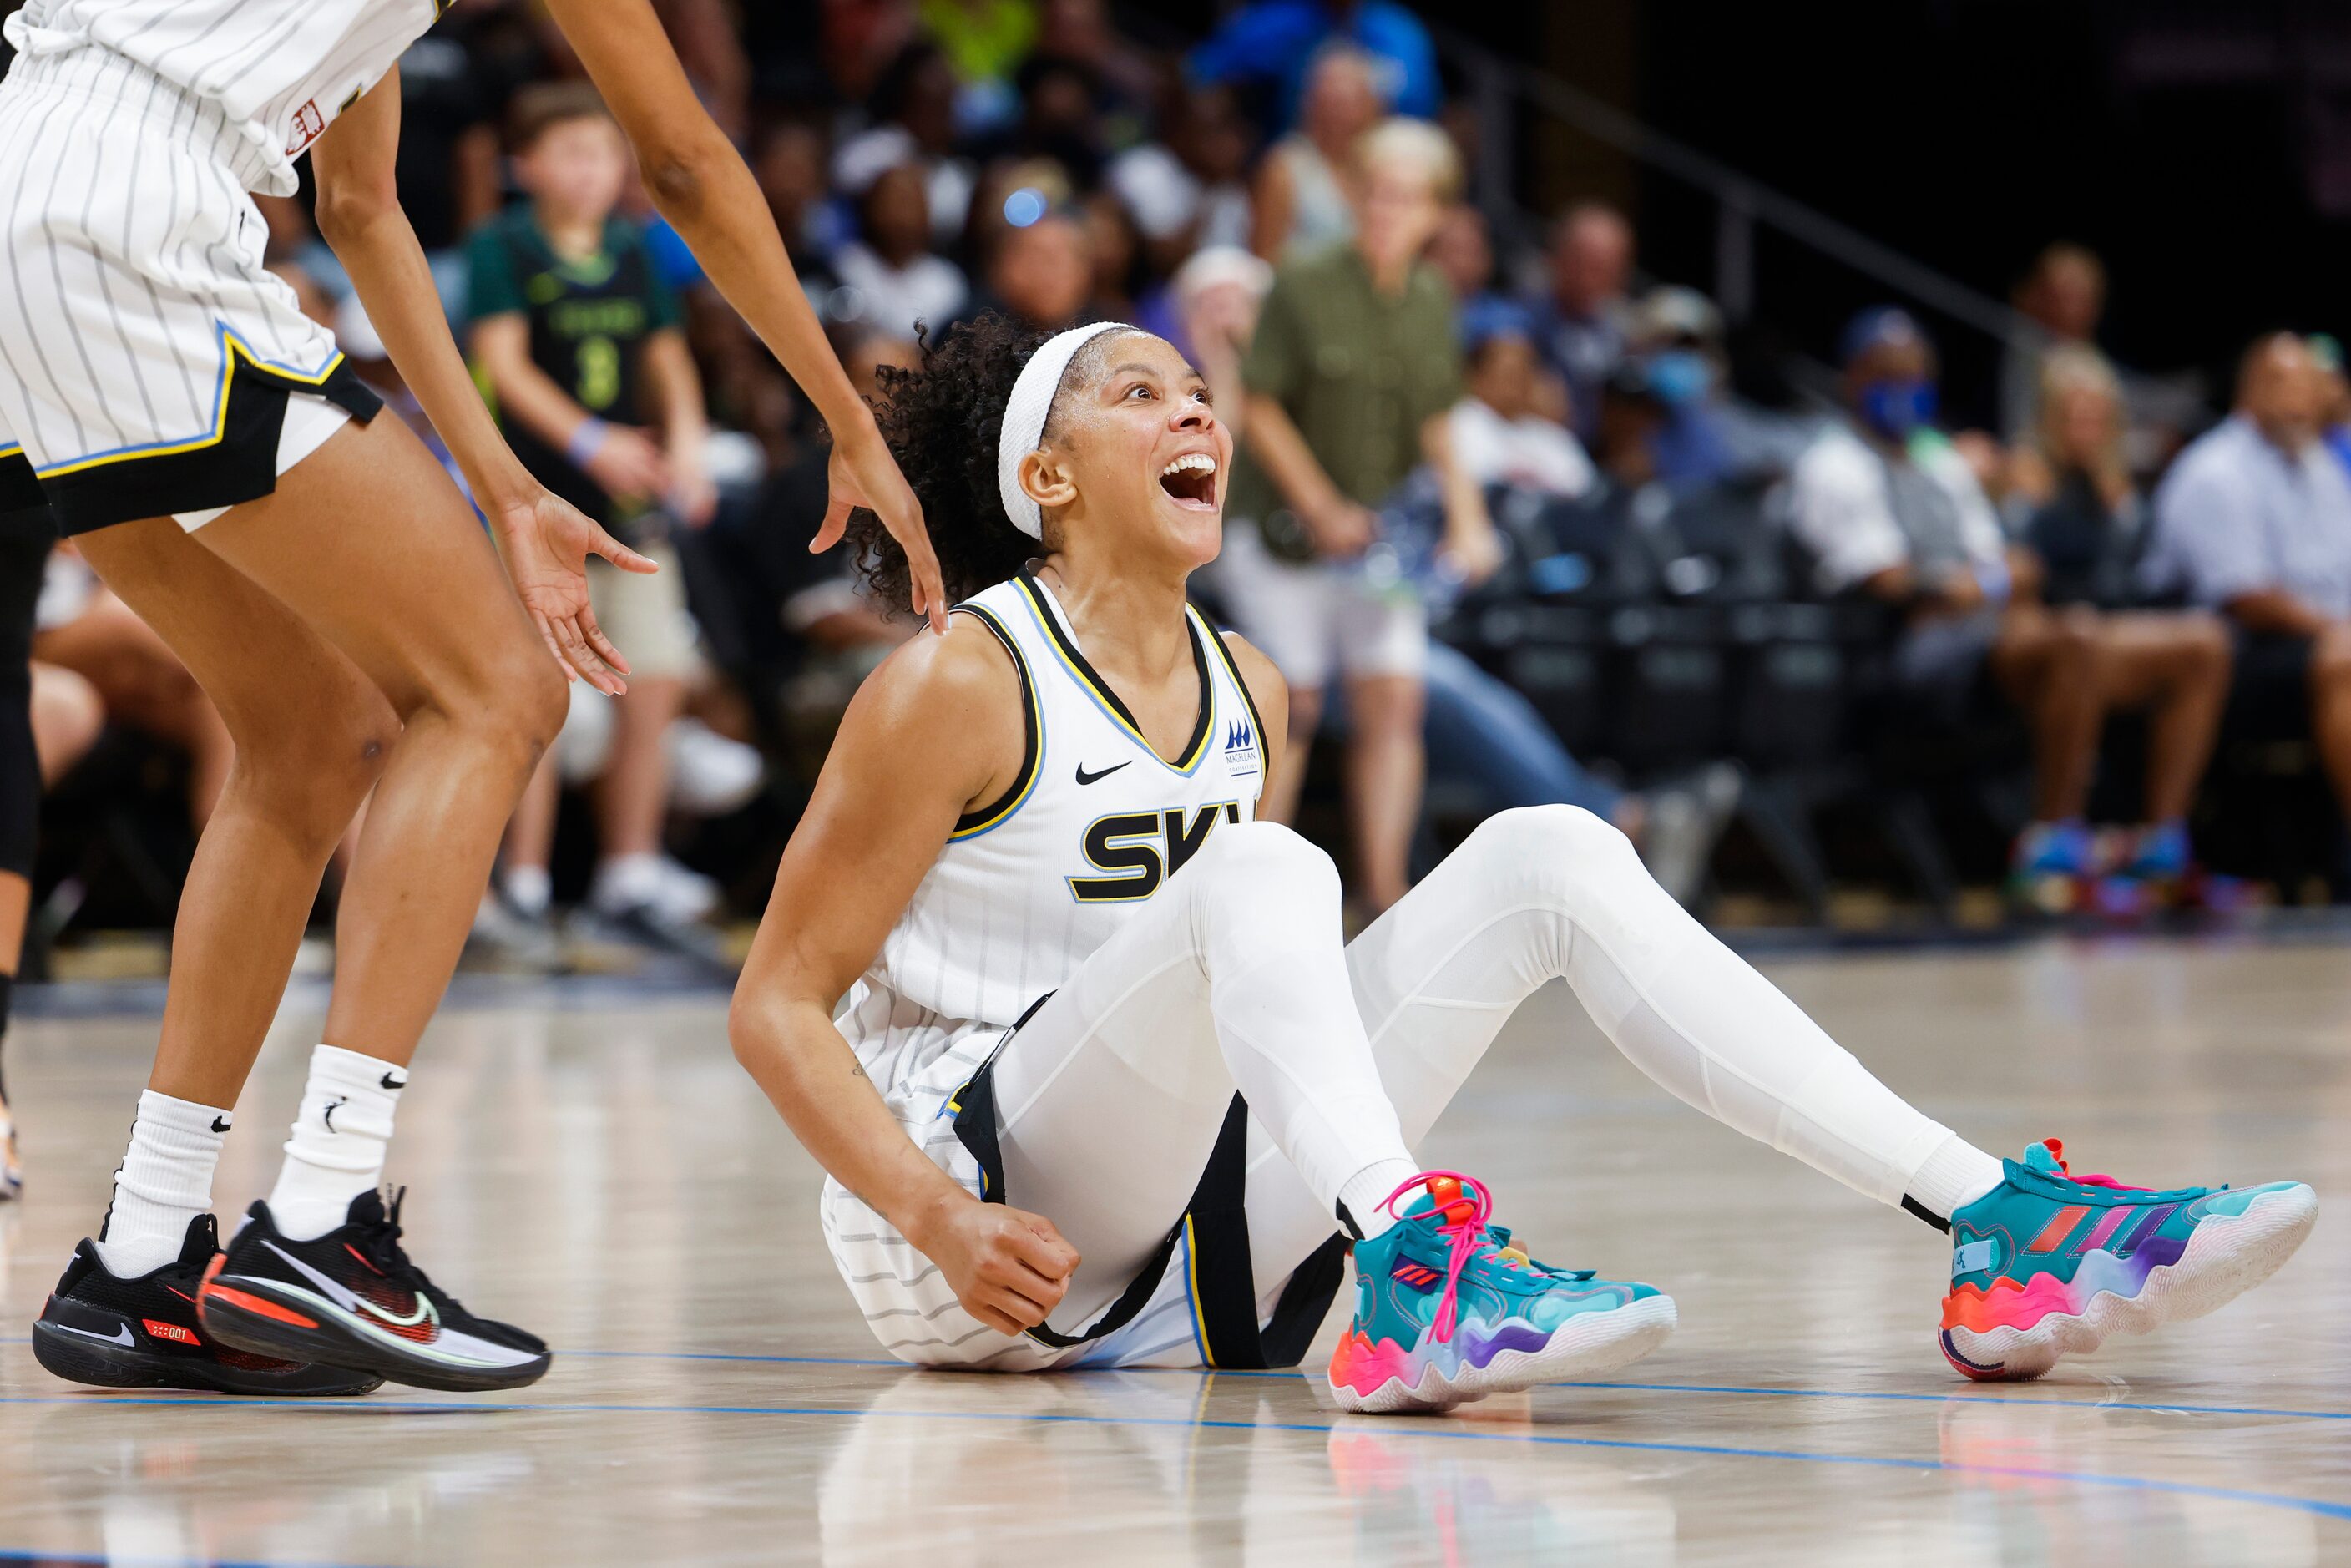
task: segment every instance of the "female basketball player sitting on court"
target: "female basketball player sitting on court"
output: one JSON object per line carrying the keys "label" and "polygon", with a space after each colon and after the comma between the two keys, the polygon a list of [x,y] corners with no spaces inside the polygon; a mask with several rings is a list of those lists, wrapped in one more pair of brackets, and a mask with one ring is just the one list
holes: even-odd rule
{"label": "female basketball player sitting on court", "polygon": [[[2053,1141],[2004,1165],[1906,1104],[1654,884],[1621,832],[1583,810],[1552,806],[1497,815],[1351,945],[1332,861],[1288,829],[1250,820],[1268,761],[1282,757],[1286,693],[1269,661],[1186,607],[1186,578],[1217,555],[1231,443],[1197,374],[1165,341],[1123,326],[1084,327],[1044,341],[987,316],[888,379],[880,423],[925,509],[957,613],[894,653],[857,695],[784,863],[730,1019],[737,1053],[828,1171],[821,1220],[838,1265],[884,1348],[916,1364],[1040,1370],[1083,1364],[1293,1365],[1324,1316],[1352,1244],[1356,1306],[1328,1376],[1348,1410],[1413,1410],[1609,1370],[1654,1349],[1675,1326],[1674,1303],[1654,1289],[1536,1263],[1494,1223],[1482,1183],[1418,1166],[1411,1154],[1521,1000],[1559,976],[1621,1050],[1680,1098],[1954,1238],[1941,1346],[1970,1377],[2032,1377],[2104,1337],[2207,1312],[2277,1270],[2309,1231],[2316,1199],[2304,1185],[2152,1192],[2068,1174]],[[878,525],[852,522],[875,587],[903,593],[904,559]]]}

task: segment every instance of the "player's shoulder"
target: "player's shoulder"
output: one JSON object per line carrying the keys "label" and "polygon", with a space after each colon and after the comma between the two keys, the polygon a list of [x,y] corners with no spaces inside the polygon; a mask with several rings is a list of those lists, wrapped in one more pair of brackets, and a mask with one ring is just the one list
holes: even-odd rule
{"label": "player's shoulder", "polygon": [[868,678],[859,695],[860,702],[887,722],[952,726],[991,716],[998,709],[1017,713],[1022,677],[1015,654],[978,614],[960,613],[950,616],[944,634],[925,628],[891,653]]}

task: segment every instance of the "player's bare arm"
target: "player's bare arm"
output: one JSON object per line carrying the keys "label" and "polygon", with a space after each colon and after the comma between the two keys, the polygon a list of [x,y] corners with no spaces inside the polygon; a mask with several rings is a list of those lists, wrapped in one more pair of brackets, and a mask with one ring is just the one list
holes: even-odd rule
{"label": "player's bare arm", "polygon": [[531,479],[499,434],[454,343],[421,246],[398,200],[394,172],[400,129],[400,85],[396,68],[333,123],[312,148],[319,232],[345,266],[390,355],[455,459],[500,540],[509,576],[550,650],[571,674],[611,694],[625,691],[626,661],[599,629],[589,602],[584,560],[594,553],[630,571],[653,571],[654,566]]}
{"label": "player's bare arm", "polygon": [[914,608],[944,632],[949,608],[919,503],[825,339],[759,191],[739,153],[701,105],[649,0],[549,0],[551,13],[632,141],[653,204],[680,234],[721,294],[737,310],[814,403],[833,435],[830,507],[811,548],[822,549],[839,541],[853,507],[871,508],[908,553]]}
{"label": "player's bare arm", "polygon": [[829,1173],[872,1206],[941,1269],[973,1317],[1007,1334],[1040,1324],[1061,1299],[1078,1258],[1046,1218],[974,1199],[906,1136],[832,1020],[833,1006],[866,969],[964,812],[1000,794],[1023,766],[1019,682],[1010,661],[984,626],[957,616],[945,636],[919,636],[892,655],[852,700],[801,822],[784,855],[769,905],[735,996],[728,1025],[736,1053],[796,1134]]}

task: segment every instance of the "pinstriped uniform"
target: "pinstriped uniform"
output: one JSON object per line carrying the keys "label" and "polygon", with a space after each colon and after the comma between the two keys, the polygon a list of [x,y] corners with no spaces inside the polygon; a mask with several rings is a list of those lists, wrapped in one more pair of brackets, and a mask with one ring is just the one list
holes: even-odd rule
{"label": "pinstriped uniform", "polygon": [[[1261,778],[1256,712],[1217,635],[1186,611],[1203,694],[1200,725],[1176,762],[1159,758],[1084,660],[1049,588],[1024,574],[957,607],[983,622],[1009,649],[1020,669],[1029,744],[1022,773],[1003,797],[963,819],[841,1009],[838,1023],[906,1134],[976,1197],[983,1193],[982,1169],[955,1132],[953,1098],[1038,999],[1059,988],[1220,823],[1251,820]],[[835,1260],[883,1348],[910,1362],[1030,1369],[1074,1362],[1198,1364],[1186,1295],[1186,1253],[1180,1248],[1150,1306],[1115,1334],[1068,1352],[1003,1337],[965,1314],[940,1272],[867,1204],[829,1178],[822,1196],[821,1221]]]}
{"label": "pinstriped uniform", "polygon": [[294,193],[296,158],[340,112],[382,76],[436,15],[431,0],[32,0],[4,25],[19,55],[0,89],[0,454],[20,447],[69,533],[159,513],[200,513],[269,493],[287,396],[308,393],[366,418],[376,404],[348,372],[329,331],[301,315],[291,289],[262,267],[267,231],[247,192]]}

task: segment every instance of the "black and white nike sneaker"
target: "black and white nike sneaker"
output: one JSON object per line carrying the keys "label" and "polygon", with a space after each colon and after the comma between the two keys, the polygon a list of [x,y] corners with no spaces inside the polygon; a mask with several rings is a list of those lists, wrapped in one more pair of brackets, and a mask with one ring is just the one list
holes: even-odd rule
{"label": "black and white nike sneaker", "polygon": [[263,1354],[298,1357],[379,1375],[389,1381],[443,1391],[512,1389],[535,1382],[547,1372],[552,1356],[543,1341],[512,1325],[476,1317],[427,1279],[400,1247],[400,1194],[387,1206],[371,1189],[352,1199],[345,1224],[312,1240],[294,1240],[280,1234],[266,1202],[256,1201],[224,1256],[205,1276],[198,1297],[205,1330],[221,1343]]}
{"label": "black and white nike sneaker", "polygon": [[383,1381],[374,1374],[303,1364],[221,1344],[202,1329],[196,1301],[204,1270],[218,1253],[216,1223],[206,1213],[191,1221],[179,1259],[144,1275],[125,1279],[109,1272],[91,1240],[82,1240],[32,1330],[32,1347],[38,1364],[64,1379],[103,1387],[192,1389],[245,1395],[342,1396],[368,1394]]}

